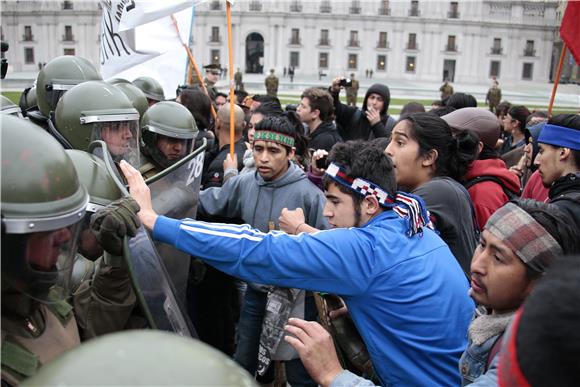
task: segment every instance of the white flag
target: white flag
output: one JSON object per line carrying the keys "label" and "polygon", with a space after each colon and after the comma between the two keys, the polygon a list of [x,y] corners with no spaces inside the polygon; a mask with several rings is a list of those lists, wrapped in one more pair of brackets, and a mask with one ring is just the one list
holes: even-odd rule
{"label": "white flag", "polygon": [[144,1],[134,0],[126,2],[129,3],[121,17],[119,25],[119,31],[125,31],[167,16],[182,10],[189,8],[207,0],[182,0],[160,1]]}
{"label": "white flag", "polygon": [[[186,67],[187,54],[180,41],[170,16],[176,8],[176,2],[182,10],[174,14],[179,27],[182,40],[188,43],[193,12],[192,5],[201,2],[197,0],[157,2],[126,0],[101,0],[103,8],[103,17],[101,37],[101,73],[104,79],[119,77],[131,81],[140,76],[150,76],[160,82],[164,89],[166,98],[174,98],[177,85],[183,84]],[[135,28],[123,31],[119,30],[122,20],[126,26],[135,25]],[[161,18],[151,22],[153,16]],[[140,20],[132,20],[133,16]]]}

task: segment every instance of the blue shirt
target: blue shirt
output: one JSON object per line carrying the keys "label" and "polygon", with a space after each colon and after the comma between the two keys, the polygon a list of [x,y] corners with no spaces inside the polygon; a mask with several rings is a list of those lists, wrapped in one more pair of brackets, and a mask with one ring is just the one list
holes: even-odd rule
{"label": "blue shirt", "polygon": [[285,287],[333,293],[342,296],[370,354],[374,366],[383,385],[450,386],[462,383],[457,364],[467,344],[466,332],[475,306],[468,296],[468,284],[462,271],[446,244],[430,229],[409,238],[405,233],[408,222],[390,210],[375,216],[362,228],[337,229],[293,236],[274,231],[266,234],[253,229],[247,225],[241,226],[200,222],[191,220],[178,221],[159,216],[154,228],[153,237],[201,258],[211,265],[228,274],[250,281]]}

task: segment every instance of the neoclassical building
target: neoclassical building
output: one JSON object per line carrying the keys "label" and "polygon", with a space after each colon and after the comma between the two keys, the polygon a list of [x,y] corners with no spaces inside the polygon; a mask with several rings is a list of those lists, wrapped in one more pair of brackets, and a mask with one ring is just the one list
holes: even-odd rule
{"label": "neoclassical building", "polygon": [[[233,16],[233,44],[235,52],[234,63],[244,71],[264,73],[272,67],[280,74],[284,68],[294,67],[297,74],[316,75],[320,72],[334,75],[355,72],[360,78],[370,69],[375,76],[413,80],[439,81],[448,78],[455,82],[487,82],[492,75],[503,80],[517,81],[524,80],[545,82],[550,79],[554,41],[558,30],[557,10],[558,1],[423,1],[416,0],[334,1],[293,0],[289,1],[267,1],[252,0],[235,2]],[[204,62],[227,63],[227,36],[224,1],[210,1],[197,7],[193,35],[194,54]]]}
{"label": "neoclassical building", "polygon": [[[447,78],[455,82],[487,82],[492,75],[504,81],[522,81],[547,82],[552,76],[559,49],[558,27],[562,2],[557,0],[535,1],[509,1],[361,0],[237,0],[233,8],[233,30],[234,66],[247,73],[265,73],[273,67],[280,75],[284,68],[294,68],[297,75],[342,74],[356,73],[360,79],[371,69],[374,77],[391,78],[414,81],[440,81]],[[2,1],[1,30],[3,40],[11,45],[6,55],[13,71],[31,71],[56,56],[66,54],[81,55],[99,64],[99,34],[101,10],[96,0],[63,1]],[[217,63],[226,65],[228,60],[225,0],[211,0],[196,6],[191,48],[200,64]]]}

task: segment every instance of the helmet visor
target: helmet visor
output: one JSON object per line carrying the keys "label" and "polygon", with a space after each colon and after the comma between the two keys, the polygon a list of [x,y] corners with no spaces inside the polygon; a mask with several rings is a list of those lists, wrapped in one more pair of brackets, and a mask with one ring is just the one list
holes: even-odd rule
{"label": "helmet visor", "polygon": [[139,148],[139,139],[138,120],[132,121],[122,121],[94,122],[93,127],[91,141],[100,140],[104,141],[107,145],[110,154],[116,163],[122,160],[126,161],[136,168],[139,168],[140,163]]}
{"label": "helmet visor", "polygon": [[2,247],[2,267],[3,279],[17,290],[41,302],[54,302],[66,299],[70,293],[70,283],[74,256],[76,252],[81,221],[72,225],[53,230],[22,234],[7,234],[3,236]]}

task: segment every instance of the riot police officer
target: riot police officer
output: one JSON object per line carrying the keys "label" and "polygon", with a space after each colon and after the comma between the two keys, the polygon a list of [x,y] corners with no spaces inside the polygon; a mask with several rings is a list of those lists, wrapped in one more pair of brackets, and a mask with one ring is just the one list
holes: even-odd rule
{"label": "riot police officer", "polygon": [[134,108],[138,110],[140,117],[143,117],[144,113],[148,109],[149,105],[147,98],[143,92],[129,81],[118,78],[113,79],[107,82],[114,85],[120,89],[127,97],[131,102]]}
{"label": "riot police officer", "polygon": [[46,119],[50,118],[50,114],[54,111],[59,100],[65,92],[80,83],[92,80],[102,80],[101,76],[94,65],[86,59],[78,56],[61,56],[53,59],[42,68],[37,76],[36,85],[36,100],[39,111],[29,111],[27,115],[31,120],[47,129]]}
{"label": "riot police officer", "polygon": [[59,101],[55,113],[57,134],[68,148],[83,150],[87,150],[90,143],[95,140],[102,140],[107,143],[109,152],[114,161],[125,160],[136,167],[140,165],[139,148],[139,132],[138,128],[139,114],[127,97],[119,88],[102,81],[90,81],[78,85],[69,90]]}
{"label": "riot police officer", "polygon": [[144,93],[147,99],[149,106],[156,104],[157,102],[164,101],[165,97],[163,88],[159,82],[153,78],[145,76],[135,78],[132,83]]}
{"label": "riot police officer", "polygon": [[198,133],[198,129],[194,118],[190,111],[181,104],[170,101],[164,101],[156,104],[146,111],[141,120],[142,141],[141,150],[144,157],[140,170],[144,177],[150,177],[173,164],[187,155],[191,153],[194,141]]}

